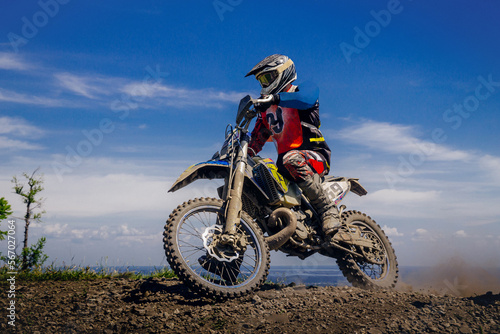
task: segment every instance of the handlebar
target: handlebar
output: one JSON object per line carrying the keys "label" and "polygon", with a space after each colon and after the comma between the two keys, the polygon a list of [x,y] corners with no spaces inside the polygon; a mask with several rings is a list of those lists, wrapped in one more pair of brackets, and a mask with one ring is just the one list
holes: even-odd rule
{"label": "handlebar", "polygon": [[241,99],[239,106],[236,119],[236,123],[241,125],[241,123],[245,118],[247,122],[247,126],[248,128],[249,121],[257,115],[256,109],[251,109],[253,105],[258,104],[262,104],[272,102],[274,96],[270,95],[266,96],[260,99],[252,99],[250,95],[248,95]]}
{"label": "handlebar", "polygon": [[254,99],[253,101],[254,105],[256,103],[267,103],[272,101],[273,97],[272,95],[268,95],[267,97],[260,99]]}

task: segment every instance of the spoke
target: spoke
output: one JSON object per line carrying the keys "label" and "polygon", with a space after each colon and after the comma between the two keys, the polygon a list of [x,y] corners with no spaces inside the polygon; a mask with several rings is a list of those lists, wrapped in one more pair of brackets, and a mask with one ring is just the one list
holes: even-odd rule
{"label": "spoke", "polygon": [[234,283],[235,281],[236,283],[237,279],[239,272],[233,268],[229,269],[231,270],[228,270],[230,277]]}
{"label": "spoke", "polygon": [[248,265],[244,267],[247,268],[248,268],[248,266],[254,269],[250,270],[251,271],[253,271],[257,265],[257,262],[254,262],[253,264],[246,262],[248,261],[243,260],[242,262],[242,266],[244,264]]}
{"label": "spoke", "polygon": [[180,228],[178,234],[180,238],[181,235],[186,237],[187,238],[194,238],[200,240],[202,240],[203,239],[201,233],[192,227],[188,226],[182,226],[181,230]]}
{"label": "spoke", "polygon": [[193,232],[185,231],[186,232],[181,231],[180,230],[179,235],[190,235],[196,237],[200,237],[198,238],[202,239],[202,235],[195,230],[196,234],[192,233]]}
{"label": "spoke", "polygon": [[[213,213],[214,215],[214,212],[210,212],[210,216],[209,217],[209,212],[205,211],[203,213],[205,217],[205,221],[206,221],[208,225],[204,225],[208,227],[209,226],[214,225],[212,224],[212,220],[211,217]],[[203,224],[203,221],[202,222]]]}
{"label": "spoke", "polygon": [[245,257],[249,258],[254,261],[257,262],[257,255],[247,254],[245,254]]}
{"label": "spoke", "polygon": [[224,273],[224,270],[225,268],[227,272],[227,270],[226,265],[223,265],[221,270],[221,274],[220,276],[221,280],[220,281],[224,283],[225,287],[226,286],[228,285],[224,279],[222,277]]}
{"label": "spoke", "polygon": [[203,218],[200,217],[200,213],[196,213],[191,216],[194,220],[197,220],[197,222],[202,224],[202,225],[206,227],[210,226],[206,224]]}
{"label": "spoke", "polygon": [[[197,261],[198,256],[207,253],[203,243],[203,232],[215,225],[222,227],[220,213],[220,209],[208,206],[191,211],[190,215],[185,217],[178,230],[178,247],[181,254],[186,262],[191,262],[191,270],[199,277],[207,282],[222,287],[238,286],[252,277],[255,273],[259,264],[260,255],[256,243],[256,237],[253,231],[248,227],[243,219],[237,224],[237,232],[246,242],[246,253],[237,259],[237,263],[220,262],[211,260],[206,264],[204,264],[205,268]],[[210,233],[214,235],[221,233],[216,229],[210,229]],[[214,239],[209,237],[207,241],[210,243]],[[227,277],[227,281],[222,277]]]}
{"label": "spoke", "polygon": [[[185,254],[183,254],[185,258],[187,258],[201,251],[204,251],[204,248],[198,248],[200,249],[188,250],[187,250],[183,252]],[[189,253],[191,254],[186,254]]]}
{"label": "spoke", "polygon": [[[205,228],[210,226],[210,220],[208,216],[207,217],[207,213],[214,213],[211,211],[209,212],[203,211],[199,212],[196,212],[192,214],[189,218],[192,218],[202,224]],[[201,216],[202,213],[204,216],[204,218],[202,217]],[[193,224],[192,222],[191,224]],[[209,222],[206,222],[207,221]]]}
{"label": "spoke", "polygon": [[179,243],[179,248],[184,247],[190,247],[198,249],[204,249],[204,247],[199,245],[195,245],[183,240],[180,240]]}
{"label": "spoke", "polygon": [[187,220],[186,219],[185,223],[188,227],[192,227],[190,228],[195,232],[198,237],[202,238],[202,236],[200,232],[194,227],[193,223]]}
{"label": "spoke", "polygon": [[255,268],[254,267],[248,268],[247,266],[241,265],[240,270],[241,275],[244,276],[244,275],[241,270],[241,268],[245,269],[247,271],[251,273],[249,274],[253,274],[255,272]]}
{"label": "spoke", "polygon": [[[215,211],[203,211],[204,217],[205,215],[205,220],[201,219],[203,218],[198,218],[198,220],[206,227],[208,227],[214,224],[211,223],[212,219],[209,217],[213,214],[217,214],[216,213]],[[210,216],[207,215],[210,214]]]}

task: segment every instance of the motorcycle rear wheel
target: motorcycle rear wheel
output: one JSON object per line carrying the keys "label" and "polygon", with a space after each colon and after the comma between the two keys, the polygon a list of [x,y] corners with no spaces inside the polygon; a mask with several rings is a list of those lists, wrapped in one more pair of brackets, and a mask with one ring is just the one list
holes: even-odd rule
{"label": "motorcycle rear wheel", "polygon": [[396,256],[391,243],[384,232],[376,222],[364,213],[356,211],[347,211],[342,214],[342,218],[345,223],[359,227],[363,237],[372,240],[379,246],[377,251],[372,251],[370,254],[373,260],[371,262],[366,259],[359,258],[348,253],[344,253],[337,259],[337,263],[344,276],[354,286],[366,289],[387,289],[394,288],[397,282],[399,269]]}
{"label": "motorcycle rear wheel", "polygon": [[[179,205],[171,214],[165,226],[163,242],[166,256],[171,268],[180,279],[194,292],[210,298],[222,299],[239,297],[250,293],[261,286],[267,277],[270,264],[270,255],[268,246],[261,230],[247,213],[241,211],[241,219],[237,230],[239,234],[243,233],[247,241],[246,251],[240,253],[238,258],[226,262],[222,261],[217,261],[218,270],[209,271],[201,265],[199,259],[208,256],[208,248],[213,237],[223,229],[219,219],[224,213],[222,209],[223,200],[212,198],[197,198]],[[234,270],[236,261],[240,261],[239,270]],[[228,280],[228,276],[235,277]],[[227,271],[231,271],[229,276]]]}

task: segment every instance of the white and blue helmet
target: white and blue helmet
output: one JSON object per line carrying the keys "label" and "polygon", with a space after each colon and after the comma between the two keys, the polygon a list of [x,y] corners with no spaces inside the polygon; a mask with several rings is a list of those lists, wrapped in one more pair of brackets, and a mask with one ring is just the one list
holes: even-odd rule
{"label": "white and blue helmet", "polygon": [[291,83],[296,80],[297,76],[295,66],[292,60],[284,55],[276,54],[267,57],[257,64],[246,76],[254,75],[261,85],[262,86],[261,95],[265,95],[276,94],[282,91]]}

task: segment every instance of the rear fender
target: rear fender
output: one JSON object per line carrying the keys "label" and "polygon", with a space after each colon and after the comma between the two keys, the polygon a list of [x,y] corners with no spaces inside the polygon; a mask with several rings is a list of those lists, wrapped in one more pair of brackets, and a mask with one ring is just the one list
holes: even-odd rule
{"label": "rear fender", "polygon": [[330,176],[325,178],[323,185],[325,192],[331,201],[337,205],[347,194],[350,191],[354,193],[359,196],[367,195],[366,189],[359,183],[358,179],[341,177],[336,177]]}
{"label": "rear fender", "polygon": [[350,184],[350,191],[354,193],[359,196],[363,196],[367,194],[367,190],[360,184],[357,178],[352,178],[348,179],[348,181]]}

